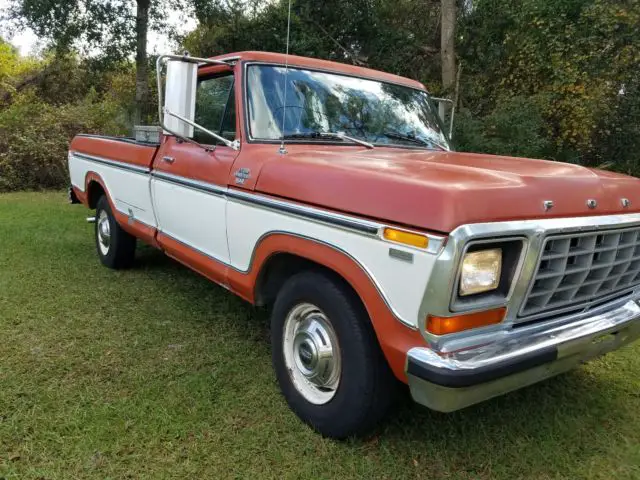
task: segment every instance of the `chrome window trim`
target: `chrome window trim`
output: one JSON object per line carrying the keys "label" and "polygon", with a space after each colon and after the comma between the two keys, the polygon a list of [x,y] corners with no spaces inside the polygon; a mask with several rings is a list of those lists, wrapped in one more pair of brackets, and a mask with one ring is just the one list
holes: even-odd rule
{"label": "chrome window trim", "polygon": [[[507,316],[501,324],[472,330],[473,334],[484,332],[493,333],[510,329],[516,324],[530,321],[532,318],[517,319],[517,315],[527,292],[541,252],[543,242],[547,235],[587,231],[594,231],[633,226],[640,226],[640,213],[594,216],[570,217],[470,224],[459,226],[451,232],[444,247],[436,259],[419,311],[419,330],[430,345],[437,349],[443,342],[443,337],[430,334],[426,331],[426,315],[450,316],[461,311],[451,311],[451,292],[455,287],[456,277],[465,247],[471,242],[484,239],[498,241],[517,235],[526,239],[521,256],[521,268],[518,276],[514,277],[511,296],[507,304]],[[485,304],[480,308],[469,308],[464,314],[495,307]],[[447,337],[468,337],[471,331],[465,331]],[[544,316],[556,318],[559,312],[546,312]],[[567,321],[574,319],[576,315],[567,315]],[[582,312],[582,316],[589,313]]]}

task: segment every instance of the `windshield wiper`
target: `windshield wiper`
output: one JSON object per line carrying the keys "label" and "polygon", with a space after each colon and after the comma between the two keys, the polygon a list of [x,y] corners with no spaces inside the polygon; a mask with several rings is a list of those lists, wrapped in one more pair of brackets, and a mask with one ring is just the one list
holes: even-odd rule
{"label": "windshield wiper", "polygon": [[367,147],[365,148],[373,149],[374,145],[366,141],[347,135],[343,132],[322,132],[318,131],[316,132],[300,133],[290,134],[284,135],[284,139],[303,139],[326,138],[338,138],[342,140],[346,140]]}
{"label": "windshield wiper", "polygon": [[445,150],[441,146],[414,136],[407,134],[403,134],[396,132],[385,132],[382,134],[390,138],[402,140],[407,141],[424,146],[431,149],[435,144],[439,148]]}

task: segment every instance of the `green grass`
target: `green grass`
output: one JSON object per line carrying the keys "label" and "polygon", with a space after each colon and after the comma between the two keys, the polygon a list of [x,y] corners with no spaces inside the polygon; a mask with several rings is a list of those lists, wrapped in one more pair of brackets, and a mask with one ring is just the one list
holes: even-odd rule
{"label": "green grass", "polygon": [[136,269],[117,273],[101,266],[95,254],[91,228],[83,219],[89,214],[83,207],[66,205],[63,193],[15,193],[0,196],[0,478],[337,478],[640,478],[640,345],[631,346],[560,377],[451,415],[437,414],[405,400],[371,438],[341,442],[324,439],[305,426],[291,413],[280,396],[271,367],[267,315],[146,246],[139,249]]}

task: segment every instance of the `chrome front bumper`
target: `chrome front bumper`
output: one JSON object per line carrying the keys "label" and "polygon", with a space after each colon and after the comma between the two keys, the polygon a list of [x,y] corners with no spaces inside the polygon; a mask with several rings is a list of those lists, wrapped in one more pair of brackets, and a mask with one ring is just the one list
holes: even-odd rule
{"label": "chrome front bumper", "polygon": [[[586,361],[616,349],[635,340],[640,337],[640,309],[638,296],[615,304],[605,306],[580,319],[565,319],[528,326],[520,326],[487,335],[479,332],[466,340],[465,344],[474,346],[458,350],[441,349],[440,353],[428,348],[412,348],[407,355],[406,370],[411,393],[415,401],[437,411],[451,412],[540,381],[566,371]],[[473,336],[477,337],[477,342],[473,342]]]}

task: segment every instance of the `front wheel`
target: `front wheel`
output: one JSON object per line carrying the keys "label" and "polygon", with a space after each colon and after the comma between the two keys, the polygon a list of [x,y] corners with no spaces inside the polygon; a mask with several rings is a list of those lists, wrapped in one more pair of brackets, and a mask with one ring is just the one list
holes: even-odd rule
{"label": "front wheel", "polygon": [[323,272],[308,271],[297,274],[288,280],[279,293],[274,306],[271,323],[272,359],[281,390],[290,407],[301,419],[325,436],[339,438],[365,434],[375,426],[388,410],[397,384],[381,351],[366,312],[356,296],[341,280]]}
{"label": "front wheel", "polygon": [[96,249],[99,257],[102,264],[113,269],[122,269],[131,267],[135,256],[136,238],[123,230],[117,222],[114,216],[107,198],[104,194],[97,202],[96,210],[95,233]]}

